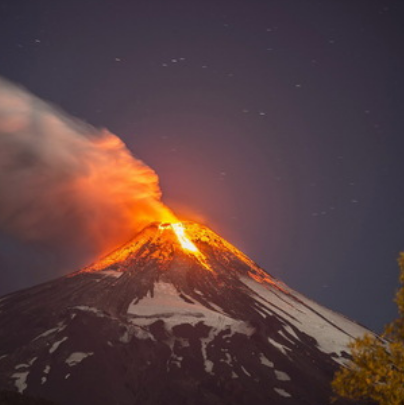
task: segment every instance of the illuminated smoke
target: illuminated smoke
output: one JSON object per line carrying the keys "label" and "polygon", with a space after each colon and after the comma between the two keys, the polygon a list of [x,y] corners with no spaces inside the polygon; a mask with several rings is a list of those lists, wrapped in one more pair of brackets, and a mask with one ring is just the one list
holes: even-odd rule
{"label": "illuminated smoke", "polygon": [[174,214],[160,201],[161,194],[156,173],[141,161],[134,157],[119,138],[106,130],[98,130],[76,119],[70,117],[24,90],[0,78],[0,230],[24,241],[54,245],[72,244],[88,251],[93,255],[99,255],[130,239],[134,234],[150,222],[155,221],[169,222],[175,220]]}

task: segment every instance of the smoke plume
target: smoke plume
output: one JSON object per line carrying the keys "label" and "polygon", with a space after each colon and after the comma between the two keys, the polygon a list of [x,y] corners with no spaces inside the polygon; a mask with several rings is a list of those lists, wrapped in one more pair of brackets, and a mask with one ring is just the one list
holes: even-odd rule
{"label": "smoke plume", "polygon": [[161,194],[156,173],[141,161],[134,157],[119,138],[106,130],[98,130],[63,113],[24,90],[0,78],[0,230],[24,241],[54,245],[66,243],[84,247],[94,255],[103,254],[129,239],[146,224],[153,221],[171,221],[176,218],[160,200]]}

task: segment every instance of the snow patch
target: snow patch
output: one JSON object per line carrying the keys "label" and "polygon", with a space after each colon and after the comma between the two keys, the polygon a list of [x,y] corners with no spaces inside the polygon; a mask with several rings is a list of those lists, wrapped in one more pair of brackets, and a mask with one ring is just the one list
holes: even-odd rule
{"label": "snow patch", "polygon": [[251,375],[242,365],[241,368],[244,373],[250,377],[251,377]]}
{"label": "snow patch", "polygon": [[161,282],[154,283],[154,291],[153,296],[147,296],[140,300],[134,299],[129,305],[127,312],[131,318],[130,321],[139,326],[146,326],[156,321],[156,319],[163,319],[167,329],[171,330],[174,326],[186,323],[191,325],[195,325],[200,322],[219,330],[224,330],[228,328],[234,333],[238,332],[250,336],[255,330],[245,322],[233,319],[220,312],[210,309],[198,303],[188,303],[180,297],[179,293],[172,284]]}
{"label": "snow patch", "polygon": [[134,335],[139,339],[143,340],[150,339],[155,340],[152,334],[147,331],[142,327],[137,326],[135,330],[134,328]]}
{"label": "snow patch", "polygon": [[277,342],[269,337],[267,338],[269,343],[276,348],[281,351],[284,355],[288,355],[288,351],[291,349]]}
{"label": "snow patch", "polygon": [[213,309],[215,311],[219,313],[222,313],[223,315],[223,311],[222,308],[221,308],[217,305],[211,302],[209,302],[209,304]]}
{"label": "snow patch", "polygon": [[121,272],[113,270],[102,270],[104,271],[99,271],[95,274],[103,275],[108,277],[112,277],[119,278],[123,275],[123,272]]}
{"label": "snow patch", "polygon": [[80,311],[89,312],[93,313],[99,317],[104,317],[105,315],[102,311],[94,307],[84,306],[76,306],[72,308]]}
{"label": "snow patch", "polygon": [[176,314],[184,314],[188,315],[191,314],[199,317],[203,317],[203,313],[208,309],[198,305],[189,303],[185,301],[180,297],[178,292],[172,284],[161,282],[154,283],[154,289],[153,296],[146,296],[137,303],[137,299],[133,300],[129,306],[127,312],[132,315],[139,316],[160,316]]}
{"label": "snow patch", "polygon": [[277,370],[273,371],[275,372],[276,378],[280,381],[290,381],[291,379],[287,373]]}
{"label": "snow patch", "polygon": [[55,352],[62,343],[68,339],[68,337],[63,337],[61,340],[57,341],[53,344],[49,350],[50,355],[51,354]]}
{"label": "snow patch", "polygon": [[212,341],[215,335],[215,330],[211,330],[207,338],[201,338],[201,349],[204,360],[205,371],[208,373],[213,375],[213,368],[214,364],[209,358],[208,360],[207,349],[208,344]]}
{"label": "snow patch", "polygon": [[[181,368],[181,363],[183,359],[183,357],[181,356],[179,356],[174,353],[173,352],[170,358],[170,364],[168,365],[174,365],[178,367],[179,368]],[[168,368],[170,368],[169,366]]]}
{"label": "snow patch", "polygon": [[223,361],[230,366],[232,366],[232,358],[230,354],[226,351],[224,352],[225,358],[223,360],[221,359]]}
{"label": "snow patch", "polygon": [[291,397],[291,394],[290,394],[284,390],[280,388],[274,388],[274,389],[280,396],[285,397]]}
{"label": "snow patch", "polygon": [[41,377],[41,384],[43,385],[47,380],[47,375],[48,375],[50,371],[50,367],[51,366],[47,365],[44,370],[43,372],[45,375]]}
{"label": "snow patch", "polygon": [[301,340],[300,339],[297,335],[293,328],[289,325],[285,325],[284,324],[283,329],[291,335],[297,340]]}
{"label": "snow patch", "polygon": [[[263,305],[270,311],[283,318],[288,317],[288,322],[309,336],[313,337],[317,342],[320,350],[327,354],[336,353],[339,357],[344,352],[349,352],[348,346],[352,339],[358,337],[363,336],[368,331],[364,328],[341,315],[319,305],[291,289],[289,289],[285,286],[289,294],[279,291],[270,285],[257,283],[256,281],[243,277],[242,281],[249,289],[253,290],[251,296]],[[292,335],[297,338],[296,334],[291,327],[285,325],[284,329]],[[335,361],[343,363],[345,359],[334,359]]]}
{"label": "snow patch", "polygon": [[22,372],[13,374],[11,377],[11,378],[15,379],[15,386],[17,389],[19,393],[23,393],[24,391],[27,387],[27,383],[26,383],[28,375],[29,375],[29,371],[25,371],[27,372]]}
{"label": "snow patch", "polygon": [[294,345],[296,343],[282,331],[279,331],[278,334],[283,337],[283,338],[289,342]]}
{"label": "snow patch", "polygon": [[[143,340],[150,339],[154,341],[155,339],[152,334],[141,325],[142,324],[141,319],[136,325],[134,322],[130,322],[133,324],[128,326],[130,327],[126,329],[125,329],[119,338],[120,343],[129,343],[134,335],[137,339]],[[150,324],[150,323],[155,322],[155,318],[152,322],[149,319],[146,323],[146,324]],[[114,345],[110,342],[107,342],[108,345],[112,347]]]}
{"label": "snow patch", "polygon": [[49,335],[57,333],[62,331],[67,327],[61,322],[57,324],[57,326],[44,332],[33,339],[33,341],[34,341],[41,338],[49,336]]}
{"label": "snow patch", "polygon": [[94,355],[94,353],[92,352],[88,353],[80,352],[74,352],[67,358],[65,362],[71,367],[76,365],[80,363],[81,361],[90,356]]}
{"label": "snow patch", "polygon": [[274,363],[267,359],[267,357],[261,353],[259,357],[261,364],[266,366],[272,368],[274,367]]}
{"label": "snow patch", "polygon": [[15,366],[16,371],[18,369],[24,368],[28,368],[30,366],[27,364],[22,363],[24,364],[19,364]]}
{"label": "snow patch", "polygon": [[28,362],[31,367],[34,363],[38,358],[39,357],[34,357]]}

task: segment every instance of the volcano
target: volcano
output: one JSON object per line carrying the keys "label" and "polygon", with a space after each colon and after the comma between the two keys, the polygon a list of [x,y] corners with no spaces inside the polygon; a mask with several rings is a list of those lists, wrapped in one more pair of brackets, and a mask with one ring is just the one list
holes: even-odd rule
{"label": "volcano", "polygon": [[352,321],[306,298],[267,273],[245,255],[208,228],[192,222],[171,224],[152,223],[128,243],[92,265],[61,278],[2,297],[0,304],[0,388],[45,398],[61,405],[206,404],[324,405],[330,403],[331,394],[330,383],[335,370],[349,358],[348,342],[369,331]]}

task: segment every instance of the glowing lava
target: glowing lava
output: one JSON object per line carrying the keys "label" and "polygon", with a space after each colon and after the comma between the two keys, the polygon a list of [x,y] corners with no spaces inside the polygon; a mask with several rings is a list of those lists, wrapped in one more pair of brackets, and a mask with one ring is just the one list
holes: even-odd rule
{"label": "glowing lava", "polygon": [[176,223],[165,223],[159,225],[159,229],[163,230],[166,229],[171,228],[177,239],[182,249],[189,253],[193,255],[203,267],[210,271],[214,271],[213,270],[208,263],[205,256],[188,237],[186,234],[186,230],[182,222],[178,222]]}
{"label": "glowing lava", "polygon": [[185,235],[185,231],[184,227],[182,223],[172,223],[171,226],[177,237],[183,249],[188,250],[194,252],[198,252],[199,250],[198,249],[192,241]]}
{"label": "glowing lava", "polygon": [[239,272],[253,279],[258,283],[275,285],[277,289],[284,291],[279,280],[275,282],[273,278],[264,271],[253,261],[234,246],[206,227],[196,223],[172,221],[174,222],[153,223],[146,227],[129,242],[92,264],[79,271],[78,274],[85,272],[108,271],[124,272],[131,271],[135,268],[142,269],[145,263],[152,262],[166,270],[171,267],[171,263],[177,255],[181,256],[185,255],[189,258],[184,261],[182,256],[181,264],[192,268],[194,264],[198,264],[216,276],[224,267],[227,273],[233,271]]}

